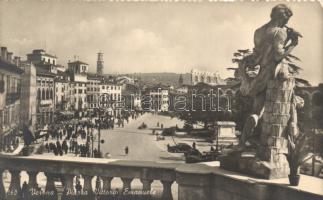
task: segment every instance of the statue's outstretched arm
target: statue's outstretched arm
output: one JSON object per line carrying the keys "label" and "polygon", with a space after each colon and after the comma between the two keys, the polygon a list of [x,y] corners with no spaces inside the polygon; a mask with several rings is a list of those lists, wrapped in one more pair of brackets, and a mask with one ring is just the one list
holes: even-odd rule
{"label": "statue's outstretched arm", "polygon": [[274,50],[274,57],[275,61],[279,62],[289,54],[291,53],[294,48],[297,44],[298,41],[294,41],[294,39],[289,45],[285,46],[287,38],[287,33],[281,30],[280,30],[275,33],[274,38],[273,48]]}

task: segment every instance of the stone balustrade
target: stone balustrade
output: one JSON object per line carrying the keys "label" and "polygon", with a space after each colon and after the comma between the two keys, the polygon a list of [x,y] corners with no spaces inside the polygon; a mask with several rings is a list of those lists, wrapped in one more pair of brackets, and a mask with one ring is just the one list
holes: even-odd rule
{"label": "stone balustrade", "polygon": [[[139,179],[142,185],[139,191],[142,191],[141,197],[137,195],[136,199],[155,199],[170,200],[174,199],[185,200],[222,200],[226,199],[237,200],[280,200],[323,199],[323,193],[322,189],[323,183],[322,179],[302,175],[300,186],[296,187],[292,187],[288,186],[288,179],[267,180],[254,178],[227,171],[218,167],[219,163],[213,162],[198,164],[164,163],[145,161],[133,161],[106,159],[59,157],[50,158],[36,157],[17,157],[0,155],[0,175],[7,169],[11,175],[10,184],[6,192],[3,178],[0,179],[0,199],[18,199],[22,196],[22,191],[20,175],[21,171],[26,171],[28,175],[28,189],[35,191],[31,199],[96,199],[108,199],[103,195],[109,195],[110,199],[119,199],[112,193],[104,193],[107,191],[112,191],[112,182],[114,178],[120,178],[123,184],[122,191],[132,191],[132,180]],[[43,190],[37,197],[37,176],[40,172],[44,173],[47,179],[44,192]],[[78,193],[75,190],[75,177],[81,175],[84,181],[82,191]],[[152,181],[158,180],[162,185],[160,190],[160,194],[151,194],[147,191],[152,191]],[[93,187],[93,177],[99,176],[102,183],[98,188]],[[173,197],[175,181],[179,187],[174,190],[178,193]],[[62,182],[60,189],[57,182]],[[125,199],[131,199],[130,196]]]}
{"label": "stone balustrade", "polygon": [[[173,199],[172,195],[171,186],[175,182],[176,176],[175,168],[180,164],[169,164],[146,161],[126,161],[107,159],[81,158],[65,158],[59,157],[49,158],[0,156],[0,171],[1,175],[6,169],[10,172],[11,176],[10,186],[6,194],[2,178],[0,185],[0,199],[17,199],[22,193],[20,175],[21,171],[26,171],[29,177],[28,188],[30,190],[34,188],[34,192],[38,186],[36,177],[39,172],[44,172],[47,179],[45,189],[40,193],[50,199],[57,199],[60,194],[53,181],[59,180],[62,184],[62,199],[78,199],[83,198],[92,200],[94,195],[101,194],[101,196],[115,194],[107,194],[111,189],[111,183],[114,178],[121,178],[123,185],[122,191],[131,192],[131,182],[135,179],[139,179],[142,184],[142,192],[147,194],[151,189],[151,183],[155,180],[160,181],[163,187],[159,199],[168,200]],[[84,180],[82,191],[77,193],[75,189],[75,177],[81,175]],[[93,187],[92,180],[95,176],[99,176],[103,183],[97,192]],[[76,198],[78,195],[80,198]]]}

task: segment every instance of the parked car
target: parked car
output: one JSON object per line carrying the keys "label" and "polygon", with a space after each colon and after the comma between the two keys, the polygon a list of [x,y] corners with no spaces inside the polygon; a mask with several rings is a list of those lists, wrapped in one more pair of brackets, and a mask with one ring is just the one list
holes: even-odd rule
{"label": "parked car", "polygon": [[175,153],[185,153],[192,150],[193,149],[192,146],[189,145],[185,143],[179,143],[173,146],[168,146],[168,152]]}
{"label": "parked car", "polygon": [[[221,154],[222,156],[221,152],[214,151],[210,151],[201,153],[197,150],[196,151],[192,151],[185,154],[185,162],[188,163],[195,163],[204,162],[213,161],[217,160],[217,159]],[[197,151],[199,152],[196,152]]]}
{"label": "parked car", "polygon": [[169,127],[171,128],[167,128],[163,129],[162,134],[164,136],[173,136],[175,134],[176,128],[177,127]]}

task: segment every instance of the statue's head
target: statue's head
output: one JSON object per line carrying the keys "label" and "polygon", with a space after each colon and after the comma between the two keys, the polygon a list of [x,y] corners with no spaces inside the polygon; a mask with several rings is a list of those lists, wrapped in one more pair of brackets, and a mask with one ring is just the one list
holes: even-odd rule
{"label": "statue's head", "polygon": [[272,9],[271,14],[270,16],[272,21],[274,21],[278,22],[279,26],[283,27],[284,26],[287,24],[289,19],[293,14],[290,8],[289,8],[284,4],[278,4]]}

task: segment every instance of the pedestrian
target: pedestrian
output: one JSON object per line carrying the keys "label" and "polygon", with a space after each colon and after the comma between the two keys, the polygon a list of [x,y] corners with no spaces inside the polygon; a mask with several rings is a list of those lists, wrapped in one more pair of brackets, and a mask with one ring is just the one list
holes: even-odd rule
{"label": "pedestrian", "polygon": [[214,151],[214,147],[212,145],[210,151],[213,152]]}
{"label": "pedestrian", "polygon": [[129,151],[129,149],[127,145],[125,148],[125,154],[128,155]]}
{"label": "pedestrian", "polygon": [[59,143],[59,139],[58,141],[57,139],[56,146],[59,152],[61,151],[62,147],[60,141]]}
{"label": "pedestrian", "polygon": [[98,152],[99,151],[95,148],[93,151],[93,155],[96,159],[97,158]]}
{"label": "pedestrian", "polygon": [[163,129],[163,124],[161,124],[161,129]]}
{"label": "pedestrian", "polygon": [[192,147],[194,149],[196,149],[196,144],[197,143],[193,142]]}
{"label": "pedestrian", "polygon": [[62,134],[62,131],[59,131],[59,137],[61,141],[63,136]]}
{"label": "pedestrian", "polygon": [[55,144],[53,144],[53,152],[55,156],[58,156],[58,152],[59,153],[57,148]]}
{"label": "pedestrian", "polygon": [[49,154],[49,149],[50,151],[49,146],[48,141],[45,146],[45,148]]}
{"label": "pedestrian", "polygon": [[66,140],[64,140],[62,145],[62,149],[65,153],[66,154],[67,154],[68,148]]}
{"label": "pedestrian", "polygon": [[19,138],[17,136],[15,144],[16,146],[16,148],[19,144]]}

